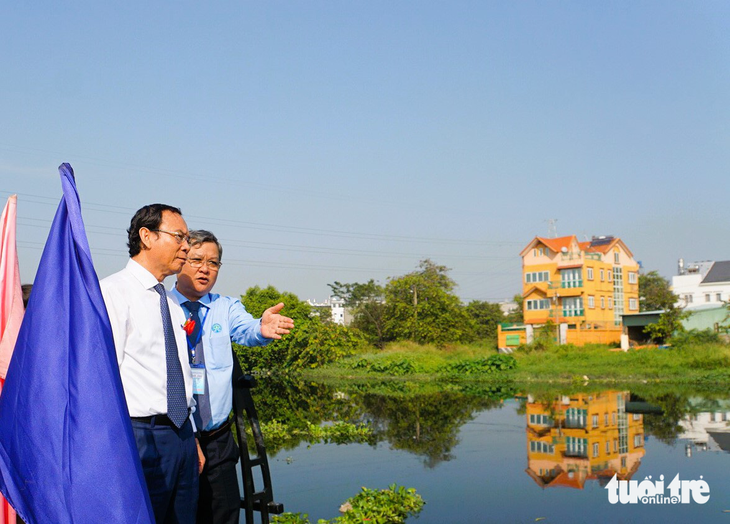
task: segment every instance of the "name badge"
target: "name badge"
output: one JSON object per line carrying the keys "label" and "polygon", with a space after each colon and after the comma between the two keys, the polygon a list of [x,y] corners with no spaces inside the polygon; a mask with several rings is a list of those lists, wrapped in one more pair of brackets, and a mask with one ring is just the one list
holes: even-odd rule
{"label": "name badge", "polygon": [[203,395],[206,393],[205,388],[205,364],[193,364],[191,367],[192,372],[193,384],[193,394],[198,395]]}

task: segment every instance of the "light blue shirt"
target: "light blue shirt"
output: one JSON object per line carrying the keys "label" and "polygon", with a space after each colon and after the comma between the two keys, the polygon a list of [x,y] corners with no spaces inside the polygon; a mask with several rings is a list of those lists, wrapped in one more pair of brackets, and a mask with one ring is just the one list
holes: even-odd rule
{"label": "light blue shirt", "polygon": [[[199,314],[202,324],[202,341],[205,358],[205,364],[212,419],[206,428],[198,428],[205,431],[211,431],[226,422],[232,409],[232,384],[233,358],[231,341],[244,346],[260,346],[268,344],[272,339],[265,338],[261,333],[260,319],[254,319],[237,298],[208,293],[198,301],[201,305]],[[186,317],[190,314],[181,304],[189,300],[173,288],[169,294],[182,306]]]}

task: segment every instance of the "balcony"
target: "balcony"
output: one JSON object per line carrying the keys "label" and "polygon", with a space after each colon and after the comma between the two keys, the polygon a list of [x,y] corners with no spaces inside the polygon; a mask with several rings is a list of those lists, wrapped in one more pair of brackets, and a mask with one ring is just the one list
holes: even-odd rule
{"label": "balcony", "polygon": [[580,317],[584,316],[584,309],[580,308],[582,309],[563,309],[562,312],[562,316],[565,317]]}
{"label": "balcony", "polygon": [[581,280],[574,280],[570,281],[561,281],[561,285],[560,287],[564,289],[569,288],[578,288],[583,287],[583,281]]}

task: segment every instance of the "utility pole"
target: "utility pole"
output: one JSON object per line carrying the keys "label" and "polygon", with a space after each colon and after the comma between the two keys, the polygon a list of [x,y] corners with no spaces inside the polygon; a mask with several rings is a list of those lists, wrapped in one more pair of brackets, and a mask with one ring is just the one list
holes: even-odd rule
{"label": "utility pole", "polygon": [[413,297],[414,315],[414,337],[417,341],[418,321],[418,312],[417,308],[418,304],[418,300],[417,285],[413,283],[412,288]]}

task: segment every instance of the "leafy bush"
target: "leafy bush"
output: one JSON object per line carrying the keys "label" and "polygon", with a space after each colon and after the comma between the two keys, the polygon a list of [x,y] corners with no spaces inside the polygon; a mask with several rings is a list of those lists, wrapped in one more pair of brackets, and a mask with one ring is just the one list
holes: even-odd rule
{"label": "leafy bush", "polygon": [[671,343],[675,346],[690,346],[711,343],[715,344],[722,343],[722,341],[719,334],[709,329],[702,330],[694,329],[687,331],[678,333],[671,338]]}
{"label": "leafy bush", "polygon": [[[311,444],[320,443],[330,443],[341,444],[370,442],[373,436],[372,428],[364,424],[355,424],[339,421],[329,425],[317,425],[306,421],[303,428],[293,427],[275,420],[260,423],[261,429],[268,447],[278,449],[288,442],[294,440],[298,442],[303,440]],[[250,433],[248,439],[252,439]]]}
{"label": "leafy bush", "polygon": [[486,358],[468,359],[448,364],[442,367],[441,371],[450,374],[457,374],[461,375],[468,374],[493,373],[516,368],[516,359],[510,355],[497,354]]}
{"label": "leafy bush", "polygon": [[364,344],[363,338],[357,332],[321,319],[306,302],[301,301],[293,293],[279,292],[272,286],[262,289],[256,286],[249,289],[242,297],[243,304],[254,317],[261,316],[264,310],[280,302],[285,304],[282,314],[289,316],[294,320],[295,326],[291,333],[280,340],[273,341],[266,346],[247,348],[235,346],[244,371],[257,372],[276,369],[285,369],[297,371],[307,368],[314,368],[353,354]]}
{"label": "leafy bush", "polygon": [[385,374],[393,376],[402,376],[412,374],[421,371],[419,367],[410,360],[406,358],[402,358],[397,360],[387,360],[383,359],[371,360],[360,358],[349,365],[353,369],[360,369],[367,370],[368,372]]}
{"label": "leafy bush", "polygon": [[[419,514],[425,503],[420,495],[412,488],[407,489],[393,484],[387,489],[381,490],[375,490],[364,487],[360,493],[346,501],[341,508],[342,516],[329,520],[320,519],[317,524],[361,524],[366,521],[375,524],[404,524],[408,516]],[[272,518],[272,523],[285,524],[310,524],[307,514],[295,513],[286,513]]]}

